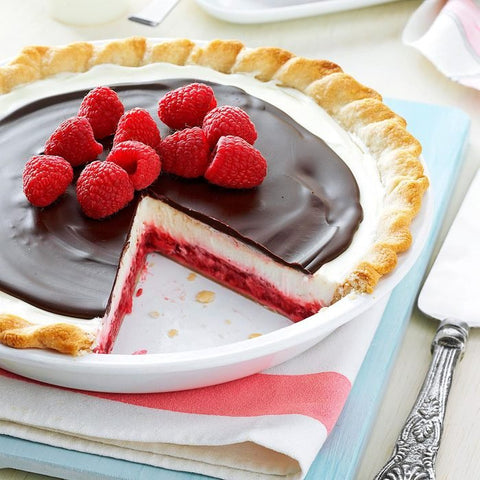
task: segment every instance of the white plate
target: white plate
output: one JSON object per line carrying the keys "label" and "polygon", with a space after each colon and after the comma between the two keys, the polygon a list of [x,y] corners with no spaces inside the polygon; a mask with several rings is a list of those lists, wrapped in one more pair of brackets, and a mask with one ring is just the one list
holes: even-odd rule
{"label": "white plate", "polygon": [[[136,299],[134,310],[144,311],[143,317],[150,320],[150,328],[158,328],[154,336],[145,331],[141,340],[128,332],[130,322],[127,318],[115,349],[125,353],[106,355],[88,355],[76,358],[41,350],[18,350],[0,346],[0,366],[12,372],[51,384],[80,389],[109,392],[159,392],[189,389],[211,385],[247,376],[281,363],[308,349],[340,326],[370,308],[393,289],[412,267],[422,250],[431,227],[433,207],[432,194],[430,190],[426,195],[422,209],[412,226],[415,239],[412,246],[399,260],[399,264],[393,273],[382,278],[373,295],[351,295],[301,322],[285,326],[284,319],[270,313],[246,299],[216,285],[212,286],[198,276],[193,282],[187,279],[188,270],[174,270],[184,282],[172,289],[172,282],[168,282],[170,290],[162,292],[165,302],[172,304],[176,317],[180,318],[183,304],[197,309],[195,315],[184,315],[184,323],[163,325],[152,321],[158,321],[154,306],[148,303],[149,289],[162,288],[153,277],[142,281],[143,294]],[[201,305],[194,301],[183,302],[203,288],[214,290],[217,296],[212,304]],[[176,343],[169,353],[151,353],[147,355],[132,355],[133,350],[145,348],[150,351],[169,345]],[[145,343],[145,338],[162,337],[162,342]],[[219,310],[213,316],[208,313],[213,304]],[[242,319],[249,318],[254,320],[238,328]],[[253,338],[247,338],[252,333],[258,333],[263,328],[263,335]],[[197,315],[203,308],[205,315],[202,319]],[[214,316],[217,320],[212,324],[207,324]],[[237,310],[238,316],[233,316],[232,309]],[[261,308],[261,318],[255,311]],[[189,327],[195,333],[188,336]],[[144,330],[136,327],[133,332]],[[150,258],[150,262],[159,260]]]}
{"label": "white plate", "polygon": [[280,21],[305,17],[371,6],[378,4],[392,2],[396,0],[321,0],[319,1],[311,0],[196,0],[199,5],[210,14],[222,20],[234,23],[262,23]]}

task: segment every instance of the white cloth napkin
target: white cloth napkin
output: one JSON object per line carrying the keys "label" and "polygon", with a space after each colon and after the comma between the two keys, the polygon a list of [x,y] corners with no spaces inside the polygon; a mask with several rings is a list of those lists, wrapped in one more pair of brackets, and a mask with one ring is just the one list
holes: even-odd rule
{"label": "white cloth napkin", "polygon": [[119,458],[166,468],[203,474],[226,479],[300,479],[304,477],[339,416],[383,313],[387,300],[378,301],[375,307],[337,330],[317,345],[296,358],[262,373],[221,385],[180,392],[148,394],[114,394],[82,392],[47,385],[20,377],[0,369],[0,390],[2,394],[0,405],[0,433],[29,440],[74,450]]}
{"label": "white cloth napkin", "polygon": [[459,83],[480,90],[480,5],[479,0],[425,0],[409,20],[403,32],[403,42],[418,49],[446,76]]}

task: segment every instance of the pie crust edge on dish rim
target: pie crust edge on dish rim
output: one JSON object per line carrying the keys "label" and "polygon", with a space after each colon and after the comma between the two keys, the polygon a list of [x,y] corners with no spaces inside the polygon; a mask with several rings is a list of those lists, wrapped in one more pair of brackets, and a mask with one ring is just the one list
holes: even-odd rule
{"label": "pie crust edge on dish rim", "polygon": [[[361,84],[331,61],[301,57],[283,49],[272,47],[246,48],[241,42],[234,40],[214,40],[204,45],[199,45],[189,39],[177,39],[161,41],[150,41],[143,37],[131,37],[100,44],[78,42],[59,47],[33,46],[24,48],[18,56],[9,63],[0,67],[0,95],[8,93],[15,87],[66,72],[82,73],[99,64],[114,64],[122,66],[137,67],[153,63],[162,62],[178,65],[198,65],[224,73],[241,73],[250,75],[263,82],[273,81],[280,86],[291,87],[309,96],[319,105],[344,129],[360,139],[375,159],[385,194],[382,210],[375,238],[369,251],[341,285],[336,288],[332,303],[352,292],[372,293],[380,278],[394,269],[397,263],[397,255],[410,247],[412,238],[409,225],[420,209],[423,195],[429,184],[420,159],[421,145],[406,129],[406,122],[383,103],[381,94]],[[62,323],[38,326],[14,315],[0,314],[0,343],[16,348],[47,348],[73,355],[90,351],[94,341],[92,335],[73,325]]]}

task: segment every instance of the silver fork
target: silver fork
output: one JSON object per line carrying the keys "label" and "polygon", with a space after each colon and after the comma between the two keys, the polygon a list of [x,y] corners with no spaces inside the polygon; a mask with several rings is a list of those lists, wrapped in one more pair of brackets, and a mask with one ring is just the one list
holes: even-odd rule
{"label": "silver fork", "polygon": [[178,4],[179,0],[154,0],[149,2],[145,7],[138,12],[128,17],[129,20],[153,27],[159,25],[164,18],[172,11],[174,7]]}

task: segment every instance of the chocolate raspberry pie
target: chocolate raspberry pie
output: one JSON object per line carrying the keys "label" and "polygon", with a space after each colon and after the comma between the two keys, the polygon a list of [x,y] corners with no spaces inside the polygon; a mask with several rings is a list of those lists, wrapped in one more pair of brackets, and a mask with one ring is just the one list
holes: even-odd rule
{"label": "chocolate raspberry pie", "polygon": [[[395,268],[398,254],[409,248],[411,242],[410,223],[419,210],[428,183],[420,159],[421,145],[406,129],[406,123],[383,103],[380,94],[362,85],[330,61],[299,57],[287,51],[269,47],[250,49],[239,42],[216,40],[202,46],[185,39],[155,42],[138,37],[101,44],[77,43],[62,47],[33,46],[24,49],[16,59],[0,68],[0,149],[3,155],[0,164],[0,343],[17,348],[48,348],[75,355],[86,352],[109,353],[125,314],[131,310],[133,292],[147,253],[157,251],[298,322],[353,292],[364,294],[372,293],[381,277]],[[42,209],[31,206],[22,192],[21,173],[26,160],[42,151],[44,143],[59,123],[76,113],[84,95],[95,86],[108,85],[115,89],[127,110],[136,107],[147,109],[155,119],[159,100],[166,92],[195,81],[207,84],[214,90],[217,104],[240,107],[250,115],[258,134],[255,146],[268,161],[268,173],[262,184],[252,189],[230,189],[212,185],[203,178],[185,179],[164,173],[124,209],[102,221],[86,218],[76,201],[74,184],[56,203]],[[159,123],[163,138],[169,129]],[[103,153],[109,153],[108,139]]]}

